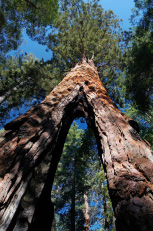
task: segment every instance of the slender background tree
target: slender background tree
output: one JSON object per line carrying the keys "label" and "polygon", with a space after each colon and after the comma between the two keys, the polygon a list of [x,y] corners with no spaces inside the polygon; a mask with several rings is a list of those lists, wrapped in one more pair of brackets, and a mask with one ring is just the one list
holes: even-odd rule
{"label": "slender background tree", "polygon": [[52,199],[55,205],[57,230],[69,230],[73,231],[78,230],[84,230],[86,231],[98,229],[105,230],[113,230],[113,214],[111,202],[108,194],[107,183],[105,177],[103,168],[101,166],[96,145],[96,142],[92,130],[88,128],[84,131],[82,129],[78,129],[78,125],[74,122],[68,133],[61,160],[58,166],[54,182],[52,194]]}
{"label": "slender background tree", "polygon": [[133,25],[132,31],[127,34],[130,35],[128,41],[128,46],[126,59],[127,63],[126,70],[126,82],[125,80],[126,88],[126,95],[128,99],[132,100],[133,105],[138,109],[140,114],[150,113],[152,111],[153,107],[152,99],[153,95],[153,2],[150,0],[143,0],[139,1],[135,0],[135,5],[136,7],[131,18]]}

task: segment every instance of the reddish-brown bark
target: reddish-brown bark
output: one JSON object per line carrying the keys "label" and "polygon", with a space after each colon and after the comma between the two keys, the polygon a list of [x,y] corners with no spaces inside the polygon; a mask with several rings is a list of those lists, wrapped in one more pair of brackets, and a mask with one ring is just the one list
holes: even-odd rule
{"label": "reddish-brown bark", "polygon": [[54,212],[53,206],[50,200],[50,195],[51,187],[56,169],[62,150],[65,139],[71,123],[76,117],[83,116],[94,131],[96,137],[99,152],[106,174],[108,182],[110,196],[113,204],[114,213],[116,220],[116,231],[149,231],[153,230],[153,157],[150,147],[147,142],[141,139],[138,133],[138,126],[136,122],[119,111],[108,95],[103,85],[100,80],[96,69],[91,61],[76,65],[57,87],[48,95],[42,103],[32,108],[26,113],[5,126],[6,133],[0,146],[0,219],[0,230],[4,231],[28,230],[50,230]]}

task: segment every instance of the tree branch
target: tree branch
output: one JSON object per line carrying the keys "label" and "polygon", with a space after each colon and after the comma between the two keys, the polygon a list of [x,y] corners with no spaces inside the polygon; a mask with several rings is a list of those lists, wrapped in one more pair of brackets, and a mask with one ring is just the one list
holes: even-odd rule
{"label": "tree branch", "polygon": [[24,81],[20,82],[17,86],[14,87],[3,95],[1,96],[0,97],[0,104],[1,104],[13,93],[11,92],[15,92],[22,86],[27,82],[27,80],[30,80],[30,76],[26,81]]}
{"label": "tree branch", "polygon": [[39,8],[34,4],[34,3],[29,0],[23,0],[33,7],[37,9]]}

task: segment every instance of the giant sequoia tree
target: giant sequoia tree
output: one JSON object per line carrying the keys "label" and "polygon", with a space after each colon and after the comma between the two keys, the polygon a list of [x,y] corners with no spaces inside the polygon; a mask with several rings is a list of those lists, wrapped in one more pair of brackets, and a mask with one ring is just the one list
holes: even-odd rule
{"label": "giant sequoia tree", "polygon": [[[51,230],[54,213],[53,205],[50,200],[50,193],[57,165],[61,155],[65,139],[72,121],[77,117],[82,116],[85,118],[88,124],[94,131],[98,147],[99,155],[104,168],[108,183],[109,191],[113,206],[115,218],[116,230],[121,231],[136,230],[151,231],[153,227],[153,203],[152,199],[153,189],[153,172],[152,153],[149,144],[139,136],[139,128],[136,122],[119,111],[114,103],[109,97],[104,87],[99,78],[97,70],[93,62],[101,68],[100,78],[104,80],[108,90],[114,93],[110,95],[115,99],[115,91],[118,95],[118,91],[116,91],[122,51],[120,48],[120,34],[118,27],[114,30],[118,23],[111,11],[104,13],[101,7],[96,4],[95,0],[93,5],[83,3],[82,1],[71,1],[72,5],[75,3],[74,8],[74,13],[78,13],[75,20],[69,11],[71,7],[64,13],[60,12],[63,19],[63,26],[59,20],[53,34],[49,35],[50,46],[53,51],[53,58],[50,62],[57,76],[61,77],[62,70],[70,71],[57,87],[39,104],[33,107],[20,117],[9,123],[5,127],[5,133],[1,139],[0,150],[0,188],[1,192],[0,197],[0,230],[4,231],[31,230]],[[67,39],[69,34],[73,35],[71,40]],[[80,61],[73,69],[69,69],[79,61]],[[75,27],[80,29],[75,33]],[[74,52],[75,56],[68,56]],[[65,24],[66,29],[62,30]],[[90,15],[92,20],[88,20]],[[56,36],[57,31],[60,33]]]}
{"label": "giant sequoia tree", "polygon": [[4,139],[1,143],[1,224],[0,226],[1,230],[18,230],[22,227],[23,230],[31,230],[40,229],[50,230],[54,212],[53,206],[50,200],[50,192],[57,164],[61,155],[64,142],[69,128],[72,122],[76,117],[83,116],[94,131],[96,137],[100,157],[104,167],[107,178],[110,196],[112,201],[115,217],[116,230],[142,230],[151,231],[153,226],[153,218],[152,184],[153,172],[152,153],[150,147],[138,134],[139,130],[137,123],[119,111],[108,95],[98,76],[98,73],[91,59],[87,62],[83,60],[79,65],[78,63],[63,80],[45,99],[41,104],[32,108],[24,115],[11,122],[5,126],[6,131]]}

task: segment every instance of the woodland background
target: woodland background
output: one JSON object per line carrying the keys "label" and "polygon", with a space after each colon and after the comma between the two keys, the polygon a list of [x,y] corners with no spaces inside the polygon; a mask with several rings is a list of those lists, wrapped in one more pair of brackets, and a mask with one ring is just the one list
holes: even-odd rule
{"label": "woodland background", "polygon": [[[100,78],[105,86],[111,98],[119,108],[123,112],[137,121],[140,127],[140,134],[142,138],[147,140],[153,148],[153,2],[150,0],[134,0],[135,7],[132,12],[131,17],[131,28],[125,31],[122,28],[122,22],[111,10],[105,11],[101,5],[102,1],[62,0],[64,1],[50,0],[0,0],[0,125],[1,129],[0,134],[4,131],[3,126],[10,120],[23,113],[29,108],[41,102],[45,97],[82,58],[84,55],[87,59],[92,57],[97,68]],[[97,154],[96,142],[91,130],[86,126],[83,118],[73,123],[66,140],[61,160],[58,166],[53,188],[52,196],[56,209],[56,222],[57,230],[114,230],[113,223],[113,213],[107,189],[107,184],[104,173]],[[28,36],[32,41],[36,41],[43,46],[50,55],[50,58],[40,60],[30,53],[25,52],[23,53],[19,52],[19,47],[23,42],[24,36]]]}

